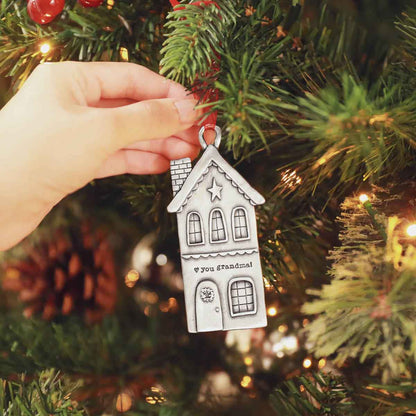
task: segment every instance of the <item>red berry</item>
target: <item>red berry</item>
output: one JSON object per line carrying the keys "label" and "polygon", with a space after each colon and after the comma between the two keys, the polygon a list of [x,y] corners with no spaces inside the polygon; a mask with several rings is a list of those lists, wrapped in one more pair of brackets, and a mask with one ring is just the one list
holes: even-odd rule
{"label": "red berry", "polygon": [[103,1],[104,0],[79,0],[79,2],[82,6],[87,8],[88,7],[97,7],[101,5]]}
{"label": "red berry", "polygon": [[65,5],[65,0],[28,0],[27,6],[27,10],[29,15],[34,22],[41,24],[46,24],[50,22],[60,13],[61,13]]}

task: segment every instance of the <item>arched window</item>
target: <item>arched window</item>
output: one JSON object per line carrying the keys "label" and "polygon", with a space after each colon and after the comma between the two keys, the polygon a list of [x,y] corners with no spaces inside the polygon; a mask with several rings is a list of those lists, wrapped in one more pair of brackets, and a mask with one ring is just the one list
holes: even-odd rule
{"label": "arched window", "polygon": [[188,245],[192,245],[203,244],[203,239],[202,224],[200,215],[196,212],[190,212],[187,216],[187,239]]}
{"label": "arched window", "polygon": [[256,299],[254,291],[254,287],[252,282],[250,278],[244,278],[236,278],[231,280],[229,284],[229,301],[230,311],[232,316],[255,314],[256,312]]}
{"label": "arched window", "polygon": [[216,243],[223,242],[227,240],[227,234],[225,225],[224,216],[220,209],[216,208],[211,211],[210,216],[210,243]]}
{"label": "arched window", "polygon": [[235,241],[241,240],[245,240],[249,238],[249,234],[247,214],[246,209],[242,207],[238,207],[233,209],[232,216],[233,236]]}

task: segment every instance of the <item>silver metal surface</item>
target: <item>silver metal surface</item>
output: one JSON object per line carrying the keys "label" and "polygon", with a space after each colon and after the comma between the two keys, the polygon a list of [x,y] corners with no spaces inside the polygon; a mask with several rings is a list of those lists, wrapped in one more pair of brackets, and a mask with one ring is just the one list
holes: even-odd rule
{"label": "silver metal surface", "polygon": [[[207,131],[206,126],[202,126],[200,130],[198,135],[200,144],[203,149],[206,149],[208,145],[205,140],[204,135],[206,129]],[[218,149],[219,147],[222,135],[220,126],[216,126],[215,125],[214,130],[216,134],[214,142],[214,146]]]}
{"label": "silver metal surface", "polygon": [[204,152],[194,167],[190,171],[186,161],[171,164],[174,193],[174,197],[168,207],[168,211],[177,215],[188,329],[191,332],[201,332],[262,327],[267,325],[263,280],[258,245],[255,206],[265,202],[263,197],[248,184],[246,180],[223,159],[217,150],[221,137],[221,130],[216,126],[217,133],[214,145],[207,145],[203,137],[204,130],[201,129],[199,136]]}

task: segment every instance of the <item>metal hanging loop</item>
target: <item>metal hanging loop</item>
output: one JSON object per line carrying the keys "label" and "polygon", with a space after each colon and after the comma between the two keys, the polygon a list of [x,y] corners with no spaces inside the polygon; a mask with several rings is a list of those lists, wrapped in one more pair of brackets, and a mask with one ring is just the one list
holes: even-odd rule
{"label": "metal hanging loop", "polygon": [[199,136],[198,134],[200,144],[203,149],[206,149],[208,145],[204,138],[204,134],[206,130],[211,129],[209,130],[214,130],[216,135],[215,137],[214,144],[215,147],[218,148],[220,144],[222,135],[220,126],[214,125],[207,124],[207,125],[202,126],[200,130],[199,131]]}

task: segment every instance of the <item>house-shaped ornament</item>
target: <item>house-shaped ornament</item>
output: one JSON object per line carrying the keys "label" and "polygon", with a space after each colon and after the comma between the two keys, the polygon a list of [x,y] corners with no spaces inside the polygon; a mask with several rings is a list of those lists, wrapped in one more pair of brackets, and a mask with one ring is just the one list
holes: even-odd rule
{"label": "house-shaped ornament", "polygon": [[200,332],[263,327],[267,325],[263,280],[259,252],[255,211],[255,206],[265,202],[264,198],[248,184],[246,180],[223,159],[217,149],[221,136],[221,132],[217,126],[215,145],[207,145],[203,137],[204,128],[199,135],[201,145],[205,150],[193,169],[189,158],[171,161],[171,172],[174,197],[168,207],[169,213],[176,213],[177,217],[188,328],[189,332]]}

